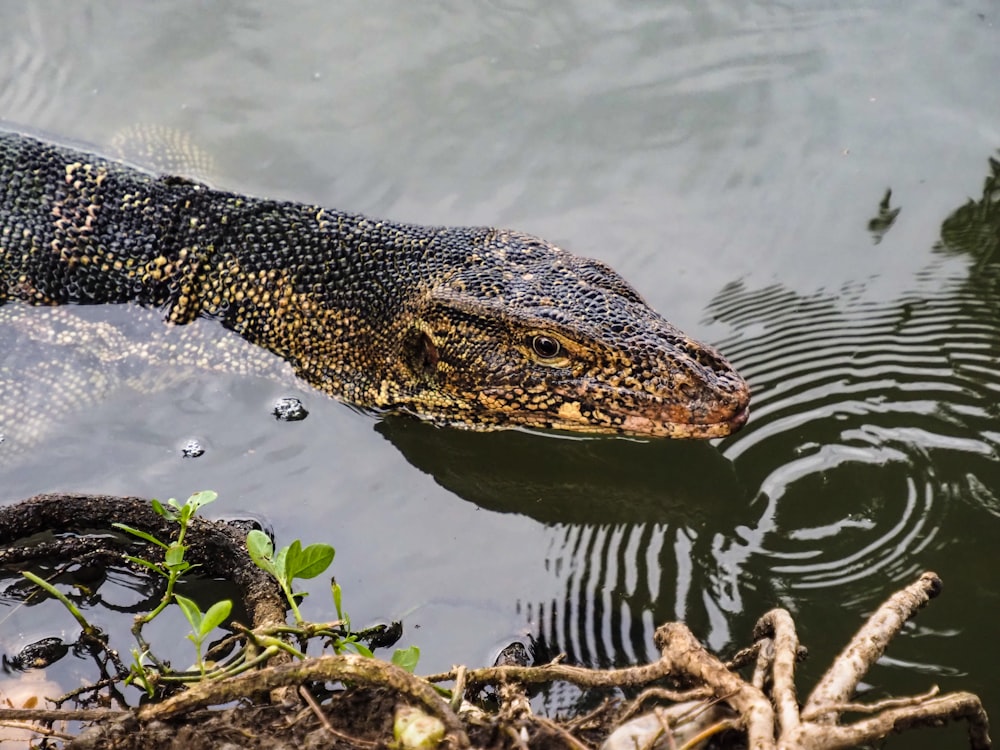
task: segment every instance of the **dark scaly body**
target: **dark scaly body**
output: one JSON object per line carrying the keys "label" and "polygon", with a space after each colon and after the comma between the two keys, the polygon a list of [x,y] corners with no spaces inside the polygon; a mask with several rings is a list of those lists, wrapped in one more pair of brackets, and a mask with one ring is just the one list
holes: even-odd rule
{"label": "dark scaly body", "polygon": [[0,132],[0,302],[15,299],[42,305],[132,302],[161,309],[167,321],[181,325],[201,316],[215,318],[250,341],[287,359],[301,378],[329,394],[364,407],[402,411],[442,423],[477,428],[524,426],[679,437],[713,437],[728,434],[747,420],[748,385],[717,352],[686,337],[651,309],[621,277],[602,263],[577,257],[533,236],[485,227],[434,227],[400,224],[298,203],[259,199],[212,189],[183,178],[154,175],[105,158],[9,132]]}

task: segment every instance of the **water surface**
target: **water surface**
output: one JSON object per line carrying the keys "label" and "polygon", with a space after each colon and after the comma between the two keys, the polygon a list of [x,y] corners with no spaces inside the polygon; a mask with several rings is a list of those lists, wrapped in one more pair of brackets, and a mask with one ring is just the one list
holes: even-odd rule
{"label": "water surface", "polygon": [[[182,129],[217,159],[215,185],[416,222],[513,226],[612,264],[680,328],[723,348],[754,388],[753,418],[743,433],[715,444],[576,439],[518,432],[479,435],[369,417],[280,379],[210,373],[163,376],[152,395],[134,381],[134,366],[125,363],[3,470],[2,501],[59,489],[181,497],[201,487],[219,490],[225,511],[264,514],[284,539],[325,540],[337,546],[336,572],[355,620],[403,617],[406,641],[423,647],[422,670],[490,662],[496,649],[518,636],[588,664],[618,664],[651,657],[654,626],[681,617],[715,649],[742,646],[757,615],[777,604],[791,608],[812,654],[802,676],[815,677],[865,615],[892,589],[933,568],[945,579],[945,594],[910,626],[869,680],[871,694],[976,690],[1000,717],[999,658],[993,625],[1000,610],[1000,516],[997,244],[1000,231],[995,163],[1000,145],[1000,43],[996,5],[986,2],[814,3],[801,7],[764,3],[395,3],[207,6],[187,1],[161,6],[36,3],[0,8],[0,117],[68,138],[106,145],[120,129],[142,121]],[[19,373],[53,354],[7,326],[0,366]],[[298,395],[312,412],[304,423],[278,423],[268,413],[280,395]],[[5,641],[50,633],[22,616],[3,625]],[[195,436],[208,448],[198,460],[182,460],[178,447]],[[132,311],[100,308],[86,314],[125,325]],[[909,747],[935,747],[946,738],[932,733],[905,738]],[[66,368],[94,357],[84,350],[58,354]],[[319,583],[309,604],[331,609]]]}

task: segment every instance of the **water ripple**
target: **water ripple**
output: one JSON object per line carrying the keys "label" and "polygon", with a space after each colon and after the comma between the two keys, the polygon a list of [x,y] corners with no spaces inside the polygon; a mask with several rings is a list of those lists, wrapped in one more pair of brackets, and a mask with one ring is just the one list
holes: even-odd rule
{"label": "water ripple", "polygon": [[[66,50],[82,39],[88,38],[91,34],[87,24],[90,14],[81,14],[74,29],[59,20],[63,14],[46,12],[34,3],[0,10],[0,23],[10,28],[29,29],[27,34],[8,35],[0,47],[0,69],[7,71],[4,86],[0,87],[0,112],[4,117],[14,116],[22,123],[44,123],[52,121],[66,105],[64,93],[71,85],[73,76],[72,57]],[[38,85],[38,81],[45,81],[45,86]]]}
{"label": "water ripple", "polygon": [[[1000,351],[1000,298],[989,278],[958,267],[959,274],[939,274],[899,299],[871,300],[864,284],[805,296],[777,286],[751,291],[735,284],[723,291],[709,313],[738,334],[719,345],[747,377],[754,392],[752,419],[743,431],[718,443],[724,465],[700,464],[707,456],[672,454],[674,446],[595,441],[574,444],[573,456],[585,449],[595,454],[561,478],[551,470],[560,463],[553,440],[524,446],[536,463],[544,453],[548,486],[526,494],[546,498],[544,517],[536,504],[515,506],[508,481],[501,499],[481,495],[490,482],[476,480],[477,505],[529,512],[551,526],[545,571],[560,593],[549,601],[519,603],[544,658],[563,651],[571,661],[606,666],[653,658],[652,634],[656,624],[683,619],[715,650],[730,648],[744,628],[739,620],[756,616],[761,600],[798,610],[819,599],[866,611],[894,585],[908,582],[944,550],[959,543],[960,526],[947,521],[963,505],[996,517],[1000,504],[992,488],[1000,486],[995,396],[1000,386],[1000,368],[993,366]],[[462,485],[440,466],[432,472],[462,496],[470,497],[470,456],[460,456]],[[482,451],[493,474],[507,438],[488,438],[495,446]],[[736,486],[712,487],[722,466],[735,470]],[[586,467],[599,466],[625,469],[610,482],[604,469],[591,477]],[[505,446],[522,483],[527,462]],[[692,498],[672,486],[681,477],[696,483]]]}
{"label": "water ripple", "polygon": [[945,542],[941,531],[953,497],[971,498],[991,514],[1000,506],[989,489],[997,457],[997,434],[989,429],[996,417],[995,395],[1000,389],[1000,369],[996,365],[1000,340],[995,287],[988,279],[963,277],[937,279],[936,290],[885,302],[864,299],[863,286],[805,297],[775,286],[752,292],[733,284],[715,302],[712,316],[742,333],[721,345],[750,381],[754,394],[753,420],[744,431],[719,445],[748,485],[757,487],[758,520],[742,529],[739,538],[719,538],[719,557],[740,568],[749,557],[764,556],[776,586],[786,592],[842,586],[846,596],[863,598],[890,580],[904,581],[918,570],[921,554]]}

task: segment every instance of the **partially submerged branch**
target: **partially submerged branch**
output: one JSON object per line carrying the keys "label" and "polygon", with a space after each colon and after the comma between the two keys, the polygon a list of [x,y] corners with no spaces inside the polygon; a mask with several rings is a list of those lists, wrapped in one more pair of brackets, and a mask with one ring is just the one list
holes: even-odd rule
{"label": "partially submerged branch", "polygon": [[234,701],[260,691],[269,691],[279,687],[296,686],[311,682],[346,681],[360,685],[384,687],[423,705],[425,709],[442,720],[448,733],[452,735],[458,747],[469,747],[469,740],[460,722],[445,700],[427,682],[392,664],[371,658],[352,655],[329,655],[280,665],[218,681],[205,681],[180,694],[158,704],[149,704],[137,711],[140,721],[162,720],[206,706]]}
{"label": "partially submerged branch", "polygon": [[[188,530],[189,558],[207,575],[228,577],[239,587],[254,627],[237,627],[234,636],[256,647],[228,677],[202,680],[170,698],[127,711],[65,711],[0,709],[0,721],[92,721],[84,747],[111,737],[122,748],[154,746],[165,722],[183,719],[189,729],[211,720],[212,712],[192,713],[209,706],[249,700],[284,717],[272,725],[290,727],[286,713],[299,707],[282,701],[301,697],[303,689],[326,698],[312,698],[304,716],[311,716],[316,731],[343,737],[343,715],[331,710],[330,682],[346,686],[338,696],[370,688],[388,698],[390,721],[398,703],[417,706],[442,724],[445,743],[458,748],[487,744],[493,747],[586,747],[581,735],[600,741],[621,723],[614,736],[627,747],[666,740],[667,746],[700,740],[737,727],[744,736],[739,742],[755,750],[826,750],[878,742],[892,733],[959,720],[967,722],[971,749],[991,748],[986,712],[977,696],[962,692],[940,695],[935,688],[921,695],[864,703],[854,701],[856,687],[908,620],[941,591],[940,578],[930,572],[892,596],[873,613],[819,681],[800,710],[796,695],[795,664],[803,656],[791,615],[780,608],[764,614],[755,628],[754,643],[727,664],[707,651],[684,624],[670,622],[657,629],[654,640],[662,655],[655,663],[622,669],[594,670],[559,663],[454,670],[421,679],[392,664],[364,656],[338,654],[291,661],[287,650],[273,646],[286,632],[285,603],[275,579],[250,562],[242,530],[195,517]],[[51,559],[64,539],[71,556],[122,556],[137,543],[114,532],[114,523],[122,523],[155,537],[168,538],[173,529],[143,499],[76,495],[48,495],[0,509],[0,563],[7,565]],[[562,723],[532,714],[526,691],[531,687],[560,681],[620,696],[620,689],[643,691],[627,708],[608,700],[594,716]],[[470,707],[465,694],[477,694],[486,683],[500,685],[501,710],[492,714]],[[331,635],[331,628],[302,622],[296,636],[307,640]],[[18,545],[20,541],[45,532],[76,532],[79,536]],[[368,738],[350,736],[360,744],[385,742],[384,729],[367,726]],[[454,681],[452,698],[433,683]],[[121,736],[134,736],[134,744],[120,744]],[[842,719],[847,713],[861,715],[851,723]],[[739,670],[752,672],[746,680]]]}
{"label": "partially submerged branch", "polygon": [[[876,742],[892,734],[922,726],[937,726],[947,721],[965,720],[968,724],[970,748],[981,750],[991,747],[987,716],[977,695],[961,692],[938,696],[936,689],[919,696],[867,705],[849,702],[857,686],[907,620],[941,591],[941,580],[930,571],[883,603],[869,618],[817,684],[801,712],[795,699],[794,672],[798,643],[792,619],[785,610],[773,610],[762,617],[755,630],[761,654],[753,681],[748,683],[729,671],[699,644],[684,625],[671,622],[656,631],[656,643],[662,650],[662,660],[669,663],[672,669],[710,687],[716,697],[729,703],[742,717],[749,747],[755,750],[831,750]],[[849,724],[840,723],[843,712],[870,713],[868,717]],[[771,685],[769,697],[762,690],[769,680]]]}
{"label": "partially submerged branch", "polygon": [[[103,550],[122,553],[135,546],[135,539],[121,534],[114,524],[123,523],[157,537],[168,538],[175,532],[175,527],[153,511],[149,500],[143,498],[77,494],[42,494],[12,505],[0,507],[0,563],[11,565],[48,558],[58,549],[58,541],[44,546],[16,545],[19,541],[47,532],[88,534],[102,534],[99,543]],[[194,517],[188,540],[191,562],[200,566],[204,575],[232,580],[243,595],[243,603],[254,627],[274,627],[285,623],[284,599],[274,579],[252,563],[246,551],[245,532],[225,523]],[[99,541],[90,537],[88,543],[95,546]]]}
{"label": "partially submerged branch", "polygon": [[942,583],[939,577],[931,572],[924,572],[917,581],[894,594],[876,610],[864,625],[855,635],[817,684],[804,705],[803,711],[813,717],[814,723],[834,723],[837,717],[836,706],[848,701],[855,691],[858,684],[871,667],[883,654],[890,641],[899,633],[905,623],[941,591]]}

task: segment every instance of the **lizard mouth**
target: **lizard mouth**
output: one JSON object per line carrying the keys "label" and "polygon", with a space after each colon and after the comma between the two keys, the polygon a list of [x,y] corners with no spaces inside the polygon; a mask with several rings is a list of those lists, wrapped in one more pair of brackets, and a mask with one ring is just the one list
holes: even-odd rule
{"label": "lizard mouth", "polygon": [[624,405],[607,399],[582,397],[579,392],[561,394],[546,410],[528,410],[520,408],[506,413],[507,426],[518,426],[550,428],[581,434],[629,435],[639,437],[690,439],[705,439],[725,437],[736,432],[749,420],[749,398],[741,393],[735,394],[730,401],[709,405],[699,401],[684,405],[666,404],[648,394],[632,400],[640,402]]}
{"label": "lizard mouth", "polygon": [[664,403],[662,399],[649,394],[632,392],[624,393],[618,389],[601,389],[588,398],[579,392],[564,395],[564,400],[557,411],[552,427],[580,432],[625,434],[646,437],[705,439],[725,437],[738,431],[749,420],[749,393],[745,387],[721,398],[704,400],[693,399],[686,403]]}
{"label": "lizard mouth", "polygon": [[725,437],[738,431],[749,419],[749,405],[742,405],[731,415],[718,421],[710,422],[687,422],[671,421],[662,417],[637,414],[624,416],[619,431],[629,434],[647,436],[677,438],[699,438],[704,439]]}

